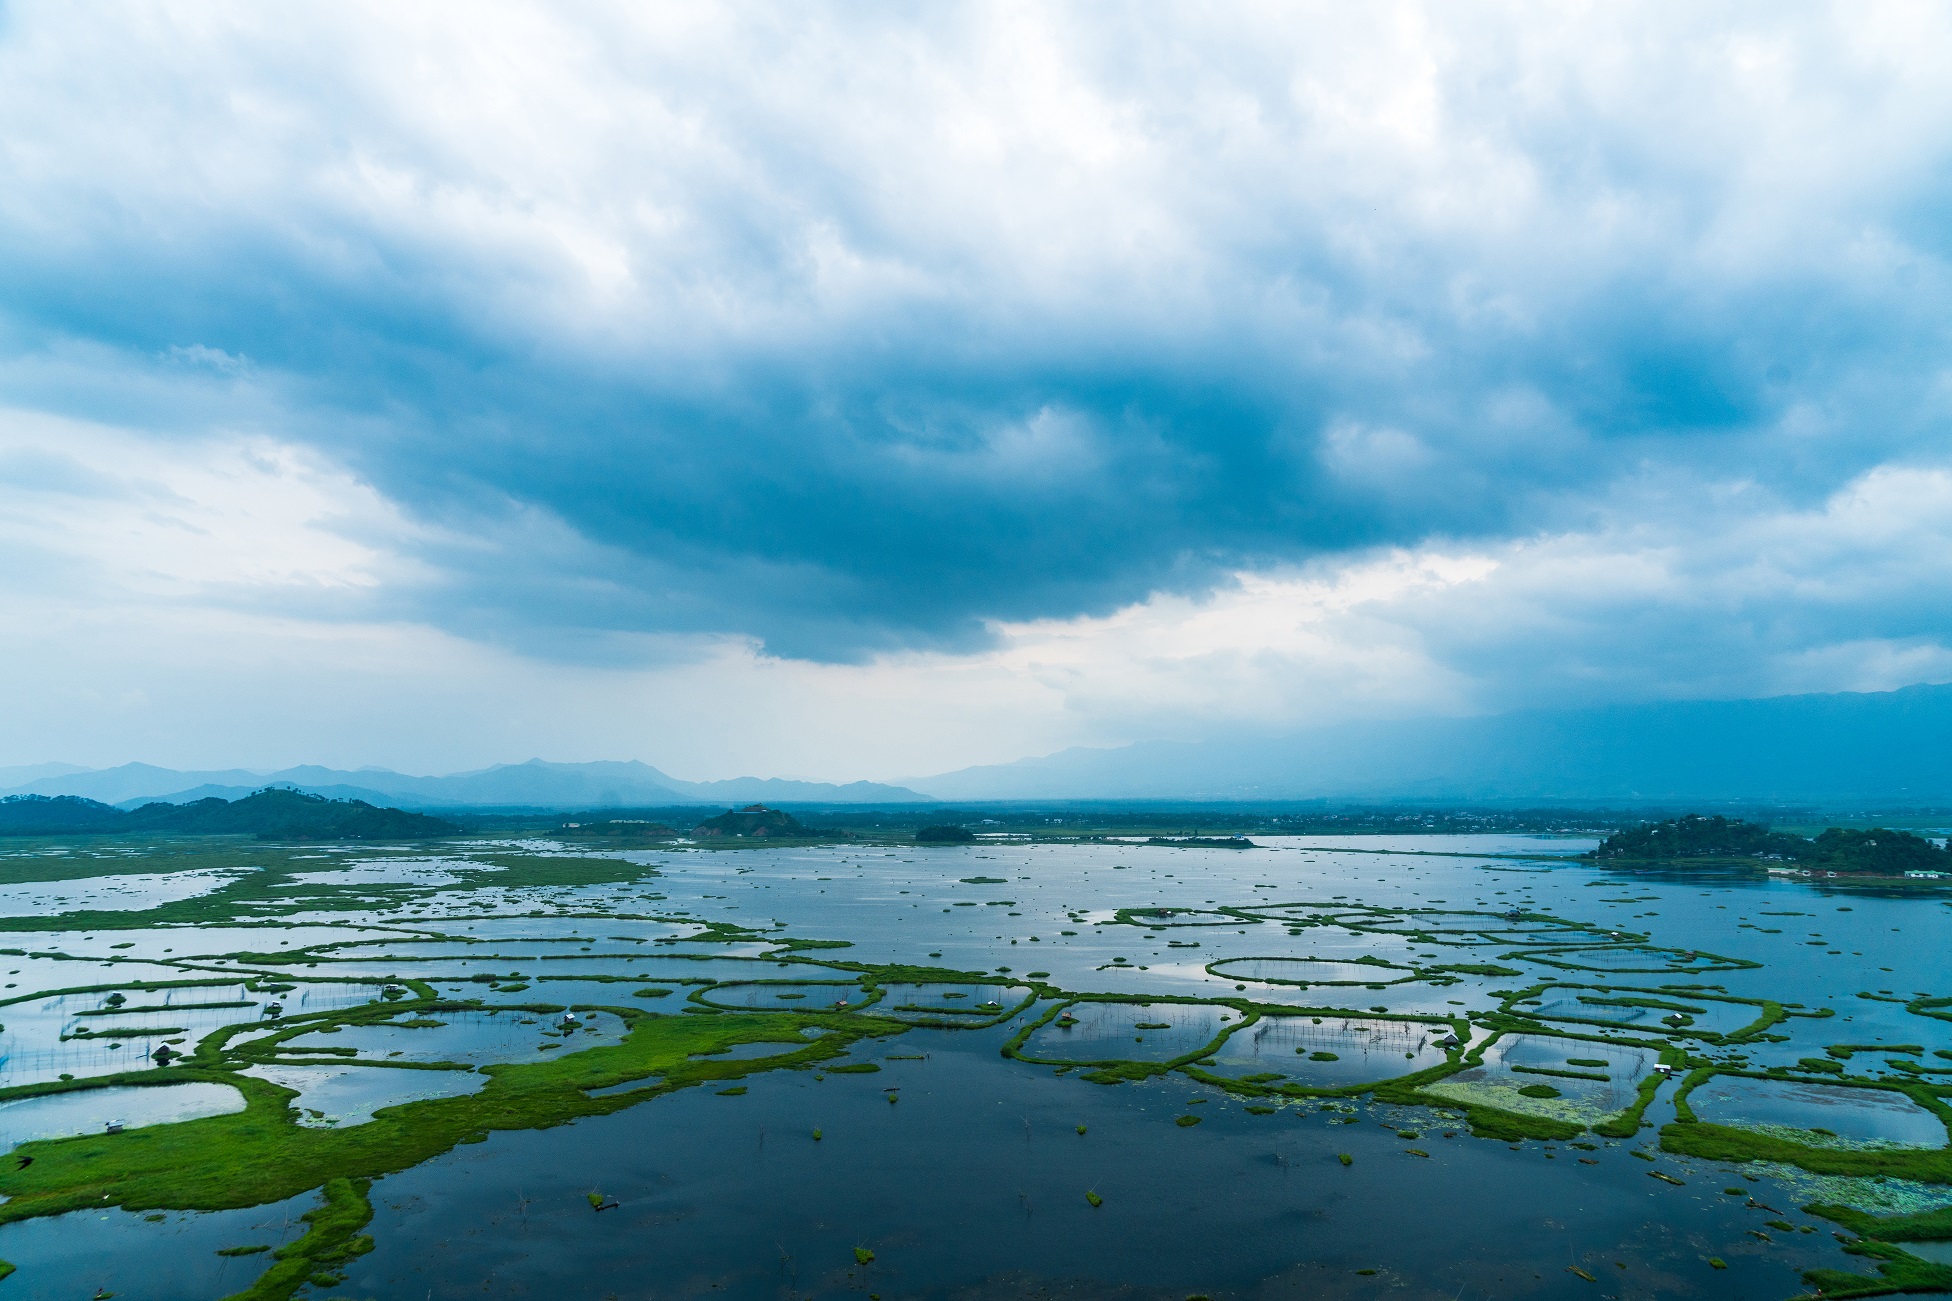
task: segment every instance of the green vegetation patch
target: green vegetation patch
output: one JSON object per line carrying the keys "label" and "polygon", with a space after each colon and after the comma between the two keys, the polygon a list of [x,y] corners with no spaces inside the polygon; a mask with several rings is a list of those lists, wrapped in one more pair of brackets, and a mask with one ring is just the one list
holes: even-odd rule
{"label": "green vegetation patch", "polygon": [[[1701,1121],[1689,1105],[1689,1094],[1719,1073],[1757,1079],[1779,1078],[1762,1072],[1725,1070],[1703,1064],[1689,1074],[1675,1098],[1677,1120],[1661,1128],[1660,1139],[1662,1150],[1701,1158],[1732,1162],[1769,1161],[1792,1165],[1818,1175],[1901,1179],[1928,1184],[1952,1184],[1952,1146],[1932,1149],[1815,1146],[1786,1139],[1778,1134]],[[1901,1093],[1936,1116],[1942,1124],[1952,1122],[1952,1110],[1942,1096],[1948,1087],[1910,1080],[1888,1082],[1851,1079],[1825,1080],[1826,1087],[1871,1089]]]}
{"label": "green vegetation patch", "polygon": [[[91,1083],[163,1084],[191,1080],[229,1084],[244,1094],[247,1106],[241,1112],[102,1135],[28,1142],[15,1151],[33,1161],[25,1168],[0,1169],[0,1224],[91,1208],[218,1210],[266,1204],[337,1181],[364,1179],[402,1170],[493,1131],[544,1128],[583,1115],[606,1114],[641,1101],[646,1091],[592,1098],[584,1090],[661,1075],[651,1093],[839,1056],[858,1038],[900,1033],[901,1023],[850,1014],[755,1013],[741,1016],[694,1018],[635,1016],[622,1042],[603,1044],[536,1063],[485,1066],[488,1083],[477,1093],[381,1108],[370,1121],[345,1129],[300,1127],[289,1105],[295,1092],[252,1076],[190,1066],[112,1076]],[[818,1025],[828,1032],[794,1053],[746,1062],[697,1057],[749,1042],[793,1040],[803,1028]]]}
{"label": "green vegetation patch", "polygon": [[1830,827],[1814,838],[1770,830],[1765,824],[1716,816],[1688,815],[1613,833],[1592,854],[1594,860],[1624,866],[1659,863],[1712,862],[1754,864],[1792,864],[1799,868],[1870,876],[1901,877],[1908,871],[1952,872],[1952,853],[1911,832],[1884,828],[1853,829]]}
{"label": "green vegetation patch", "polygon": [[374,1249],[373,1238],[360,1232],[370,1222],[373,1212],[368,1196],[369,1182],[363,1179],[333,1178],[323,1185],[324,1204],[301,1217],[310,1226],[304,1237],[273,1252],[275,1263],[251,1286],[231,1296],[224,1301],[289,1301],[303,1285],[323,1277],[338,1281],[335,1269]]}

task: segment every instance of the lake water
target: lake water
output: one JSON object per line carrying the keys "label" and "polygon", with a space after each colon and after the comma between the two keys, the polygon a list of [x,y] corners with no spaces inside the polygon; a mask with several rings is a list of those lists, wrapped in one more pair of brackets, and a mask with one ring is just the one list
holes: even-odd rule
{"label": "lake water", "polygon": [[[1847,1199],[1874,1211],[1952,1205],[1952,1189],[1694,1161],[1657,1150],[1674,1085],[1663,1087],[1636,1138],[1512,1143],[1470,1137],[1465,1105],[1590,1120],[1629,1105],[1670,1035],[1712,1060],[1756,1073],[1855,1044],[1846,1070],[1885,1082],[1952,1065],[1952,1023],[1906,1009],[1910,997],[1952,994],[1945,896],[1762,878],[1630,879],[1566,859],[1592,843],[1522,837],[1267,838],[1250,851],[1108,844],[631,851],[656,876],[601,885],[510,886],[459,870],[475,851],[294,857],[292,881],[357,886],[364,904],[280,910],[265,898],[190,928],[141,917],[222,883],[124,858],[126,873],[22,888],[49,915],[87,899],[136,912],[127,931],[66,932],[54,918],[2,946],[0,1088],[146,1069],[155,1043],[307,1027],[250,1074],[299,1091],[288,1124],[355,1130],[377,1109],[478,1092],[494,1070],[616,1048],[637,1015],[698,1021],[771,1013],[795,1036],[700,1058],[749,1069],[735,1084],[655,1091],[659,1077],[589,1091],[620,1110],[541,1128],[502,1130],[385,1174],[372,1185],[374,1252],[346,1263],[340,1296],[807,1297],[1402,1297],[1793,1296],[1804,1268],[1864,1269],[1801,1204]],[[288,1242],[316,1192],[263,1207],[147,1218],[110,1208],[0,1225],[9,1296],[204,1298],[241,1290],[263,1266],[217,1248]],[[1827,1129],[1836,1143],[1945,1144],[1944,1126],[1900,1093],[1717,1075],[1691,1098],[1702,1119],[1760,1129]],[[0,1101],[3,1141],[182,1122],[240,1094],[200,1082]],[[815,1040],[791,1029],[836,1003],[889,1017],[878,1036],[811,1070],[767,1065]],[[1210,1075],[1349,1091],[1331,1099],[1240,1098],[1177,1072],[1097,1083],[1093,1063],[1158,1067],[1194,1059]],[[1367,1086],[1447,1063],[1443,1040],[1464,1017],[1477,1062],[1431,1087],[1441,1107],[1381,1102]],[[450,1007],[332,1030],[341,1011],[387,1005],[384,983],[428,979]],[[1792,1013],[1765,1041],[1720,1045],[1761,1011],[1737,999],[1774,1000]],[[1499,1030],[1482,1020],[1534,985],[1531,1028]],[[878,1000],[847,963],[936,968],[890,980]],[[528,1005],[592,1007],[571,1031]],[[848,946],[771,955],[789,937]],[[400,1062],[450,1062],[470,1070],[407,1070]]]}

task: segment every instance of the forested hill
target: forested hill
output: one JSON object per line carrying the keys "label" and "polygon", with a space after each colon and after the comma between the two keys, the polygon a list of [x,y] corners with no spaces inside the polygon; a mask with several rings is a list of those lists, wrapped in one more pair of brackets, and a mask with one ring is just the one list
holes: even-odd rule
{"label": "forested hill", "polygon": [[1898,877],[1908,871],[1952,872],[1952,853],[1913,833],[1881,828],[1861,829],[1829,828],[1814,839],[1771,830],[1761,823],[1692,815],[1621,831],[1607,838],[1593,854],[1594,859],[1622,864],[1699,862],[1705,860],[1743,860],[1790,863],[1803,868]]}
{"label": "forested hill", "polygon": [[127,811],[81,797],[24,795],[0,799],[0,835],[31,836],[165,832],[212,834],[251,834],[263,839],[332,840],[400,840],[454,834],[461,829],[441,819],[355,800],[335,800],[282,788],[268,788],[233,802],[214,797],[184,804],[152,803]]}

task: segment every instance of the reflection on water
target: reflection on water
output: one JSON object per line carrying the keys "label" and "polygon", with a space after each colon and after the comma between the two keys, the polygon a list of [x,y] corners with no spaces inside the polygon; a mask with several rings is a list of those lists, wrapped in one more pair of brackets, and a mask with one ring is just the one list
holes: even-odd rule
{"label": "reflection on water", "polygon": [[533,1060],[549,1053],[617,1042],[624,1026],[616,1014],[601,1012],[573,1014],[525,1014],[520,1011],[443,1013],[392,1024],[350,1026],[331,1032],[315,1032],[294,1037],[280,1046],[283,1052],[297,1057],[321,1051],[337,1055],[349,1050],[364,1059],[378,1061],[450,1062],[470,1065]]}
{"label": "reflection on water", "polygon": [[307,1193],[279,1203],[223,1212],[141,1214],[119,1210],[87,1210],[0,1226],[0,1256],[18,1269],[5,1283],[10,1301],[75,1301],[105,1294],[148,1301],[203,1301],[234,1294],[250,1286],[264,1270],[264,1255],[222,1256],[217,1252],[242,1246],[278,1247],[302,1236],[308,1227],[301,1217],[320,1203],[317,1193]]}
{"label": "reflection on water", "polygon": [[885,987],[884,997],[873,1008],[876,1014],[900,1020],[930,1023],[977,1023],[1017,1008],[1032,993],[1028,988],[1001,984],[955,983],[891,983]]}
{"label": "reflection on water", "polygon": [[1294,1083],[1327,1088],[1378,1081],[1441,1065],[1448,1057],[1441,1043],[1452,1035],[1448,1026],[1408,1021],[1289,1015],[1266,1017],[1233,1033],[1214,1057],[1214,1072],[1237,1077],[1272,1074]]}
{"label": "reflection on water", "polygon": [[1031,1059],[1070,1062],[1082,1062],[1121,1059],[1152,1062],[1173,1060],[1204,1049],[1223,1030],[1241,1018],[1228,1010],[1205,1005],[1077,1002],[1066,1007],[1059,1017],[1032,1032],[1021,1052]]}
{"label": "reflection on water", "polygon": [[827,983],[769,983],[739,983],[716,986],[699,994],[698,1001],[709,1006],[757,1010],[814,1011],[842,1009],[864,1006],[874,1000],[874,996],[857,984]]}
{"label": "reflection on water", "polygon": [[805,1049],[808,1044],[803,1040],[799,1042],[752,1042],[734,1045],[720,1052],[692,1055],[691,1060],[734,1061],[747,1061],[772,1057]]}
{"label": "reflection on water", "polygon": [[1211,968],[1216,975],[1233,979],[1301,984],[1387,984],[1415,978],[1415,972],[1372,963],[1335,961],[1315,958],[1244,958],[1215,963]]}
{"label": "reflection on water", "polygon": [[241,1111],[246,1106],[242,1094],[230,1085],[198,1082],[147,1086],[114,1086],[44,1095],[0,1103],[0,1150],[8,1150],[24,1141],[103,1132],[110,1126],[131,1129]]}
{"label": "reflection on water", "polygon": [[299,1091],[300,1096],[292,1105],[299,1110],[298,1124],[313,1127],[345,1127],[365,1122],[380,1108],[424,1099],[469,1094],[484,1088],[488,1077],[471,1071],[417,1070],[379,1066],[319,1066],[268,1064],[248,1068],[244,1073]]}
{"label": "reflection on water", "polygon": [[242,873],[234,870],[215,869],[146,874],[138,873],[57,882],[0,886],[0,917],[40,917],[69,912],[98,911],[119,912],[146,910],[167,903],[212,893]]}
{"label": "reflection on water", "polygon": [[1526,1006],[1527,1013],[1540,1019],[1582,1021],[1640,1028],[1661,1034],[1702,1031],[1727,1035],[1755,1023],[1763,1014],[1762,1009],[1751,1005],[1722,1002],[1685,992],[1617,989],[1607,992],[1566,993],[1562,996],[1551,996]]}
{"label": "reflection on water", "polygon": [[1499,1037],[1484,1050],[1482,1063],[1428,1087],[1439,1096],[1496,1106],[1502,1109],[1586,1123],[1617,1113],[1634,1103],[1640,1081],[1649,1074],[1659,1055],[1648,1048],[1534,1034],[1512,1034]]}
{"label": "reflection on water", "polygon": [[1718,1075],[1691,1093],[1688,1102],[1701,1119],[1715,1123],[1783,1127],[1806,1131],[1821,1130],[1836,1138],[1909,1147],[1939,1147],[1947,1144],[1947,1130],[1935,1115],[1896,1091]]}
{"label": "reflection on water", "polygon": [[[1545,949],[1610,972],[1657,968],[1627,990],[1547,990],[1532,1014],[1621,1020],[1620,1037],[1665,1040],[1669,1010],[1622,1002],[1638,995],[1687,1007],[1687,1030],[1738,1030],[1755,1012],[1670,980],[1832,1012],[1739,1048],[1756,1067],[1790,1063],[1842,1042],[1952,1046],[1949,1028],[1905,1010],[1912,989],[1952,993],[1952,955],[1931,940],[1934,903],[1762,879],[1650,879],[1474,858],[1338,853],[1275,837],[1257,851],[997,844],[925,852],[848,848],[656,853],[660,876],[624,886],[419,888],[449,864],[371,865],[375,912],[343,915],[423,931],[400,946],[311,910],[302,930],[248,927],[31,936],[84,957],[5,959],[7,1081],[118,1070],[168,1025],[189,1043],[230,1023],[379,999],[378,978],[429,976],[445,999],[562,1005],[595,1003],[687,1018],[692,984],[732,981],[706,997],[731,1013],[866,1002],[853,972],[766,958],[767,941],[662,946],[708,919],[852,945],[822,957],[935,966],[944,978],[890,983],[874,1012],[926,1025],[974,1025],[1017,1006],[1034,978],[1077,993],[1132,994],[1152,1002],[1075,1001],[1022,1045],[1031,1060],[1170,1062],[1212,1049],[1209,1072],[1324,1087],[1363,1085],[1443,1063],[1446,1026],[1388,1020],[1369,1009],[1464,1015],[1538,981],[1613,983],[1547,966]],[[1283,1103],[1265,1116],[1181,1075],[1110,1088],[997,1052],[1046,1002],[992,1030],[911,1029],[873,1045],[878,1072],[760,1071],[744,1096],[697,1088],[544,1131],[501,1132],[375,1184],[377,1251],[352,1266],[351,1296],[640,1295],[652,1277],[674,1295],[1033,1294],[1039,1286],[1310,1295],[1400,1285],[1406,1295],[1589,1295],[1568,1261],[1609,1280],[1617,1258],[1651,1295],[1791,1295],[1809,1264],[1862,1269],[1822,1233],[1751,1237],[1762,1213],[1699,1194],[1728,1170],[1662,1158],[1686,1187],[1657,1186],[1623,1151],[1453,1140],[1442,1110],[1361,1103]],[[22,1264],[8,1295],[223,1296],[247,1286],[257,1267],[213,1254],[252,1237],[172,1238],[200,1217],[102,1216],[0,1228],[0,1256]],[[1480,1065],[1432,1089],[1468,1101],[1589,1121],[1631,1103],[1655,1050],[1564,1034],[1507,1034]],[[565,1038],[553,1015],[511,1009],[304,1035],[288,1056],[349,1047],[361,1063],[537,1061],[622,1037],[616,1014],[582,1017]],[[382,1106],[481,1087],[482,1074],[325,1063],[254,1068],[299,1090],[302,1124],[355,1126]],[[1944,1141],[1825,1095],[1823,1113],[1745,1101],[1755,1124],[1829,1128],[1841,1141]],[[194,1286],[84,1276],[48,1245],[64,1231],[104,1265],[194,1249]],[[119,980],[216,980],[205,988],[127,993],[121,1049],[73,1031],[103,1025],[102,993],[64,999],[46,991]],[[362,942],[351,964],[302,953],[250,965],[290,989],[249,988],[217,945],[273,954],[344,938]],[[1163,993],[1247,999],[1311,1009],[1245,1025],[1231,1008],[1158,1002]],[[1407,973],[1353,962],[1367,955],[1406,965],[1480,964],[1517,971],[1395,983]],[[1755,1200],[1791,1209],[1808,1201],[1753,1169]],[[1500,841],[1405,838],[1405,847],[1483,854]],[[809,1041],[744,1045],[721,1060],[763,1061]],[[1892,1182],[1879,1190],[1916,1208],[1948,1194]],[[1696,1093],[1698,1110],[1734,1105],[1722,1079]],[[1718,971],[1709,952],[1756,958],[1763,968]],[[1884,1055],[1861,1052],[1847,1069],[1882,1071]],[[1691,1049],[1723,1060],[1739,1050],[1696,1040]],[[1268,920],[1224,920],[1227,906],[1250,908]],[[1610,933],[1650,939],[1624,948],[1597,943]],[[1112,923],[1118,908],[1141,909],[1139,927]],[[392,876],[417,882],[403,897],[386,895]],[[93,1125],[110,1094],[80,1104]],[[619,1204],[593,1215],[593,1188]],[[197,998],[246,1006],[192,1010]],[[878,1253],[863,1275],[854,1247]]]}
{"label": "reflection on water", "polygon": [[1898,1244],[1906,1251],[1925,1260],[1944,1265],[1952,1265],[1952,1241],[1927,1241],[1919,1242],[1908,1241]]}

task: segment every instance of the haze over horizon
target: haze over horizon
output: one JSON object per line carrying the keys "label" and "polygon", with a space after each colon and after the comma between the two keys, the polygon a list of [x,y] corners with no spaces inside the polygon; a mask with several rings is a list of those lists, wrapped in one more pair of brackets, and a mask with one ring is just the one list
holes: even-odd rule
{"label": "haze over horizon", "polygon": [[1501,4],[1207,11],[953,5],[912,12],[699,6],[259,7],[19,3],[0,21],[0,673],[0,763],[275,770],[303,764],[447,774],[525,758],[639,758],[698,782],[752,775],[889,782],[1067,750],[1478,717],[1856,692],[1952,681],[1952,452],[1947,448],[1952,14],[1926,5],[1541,10]]}

